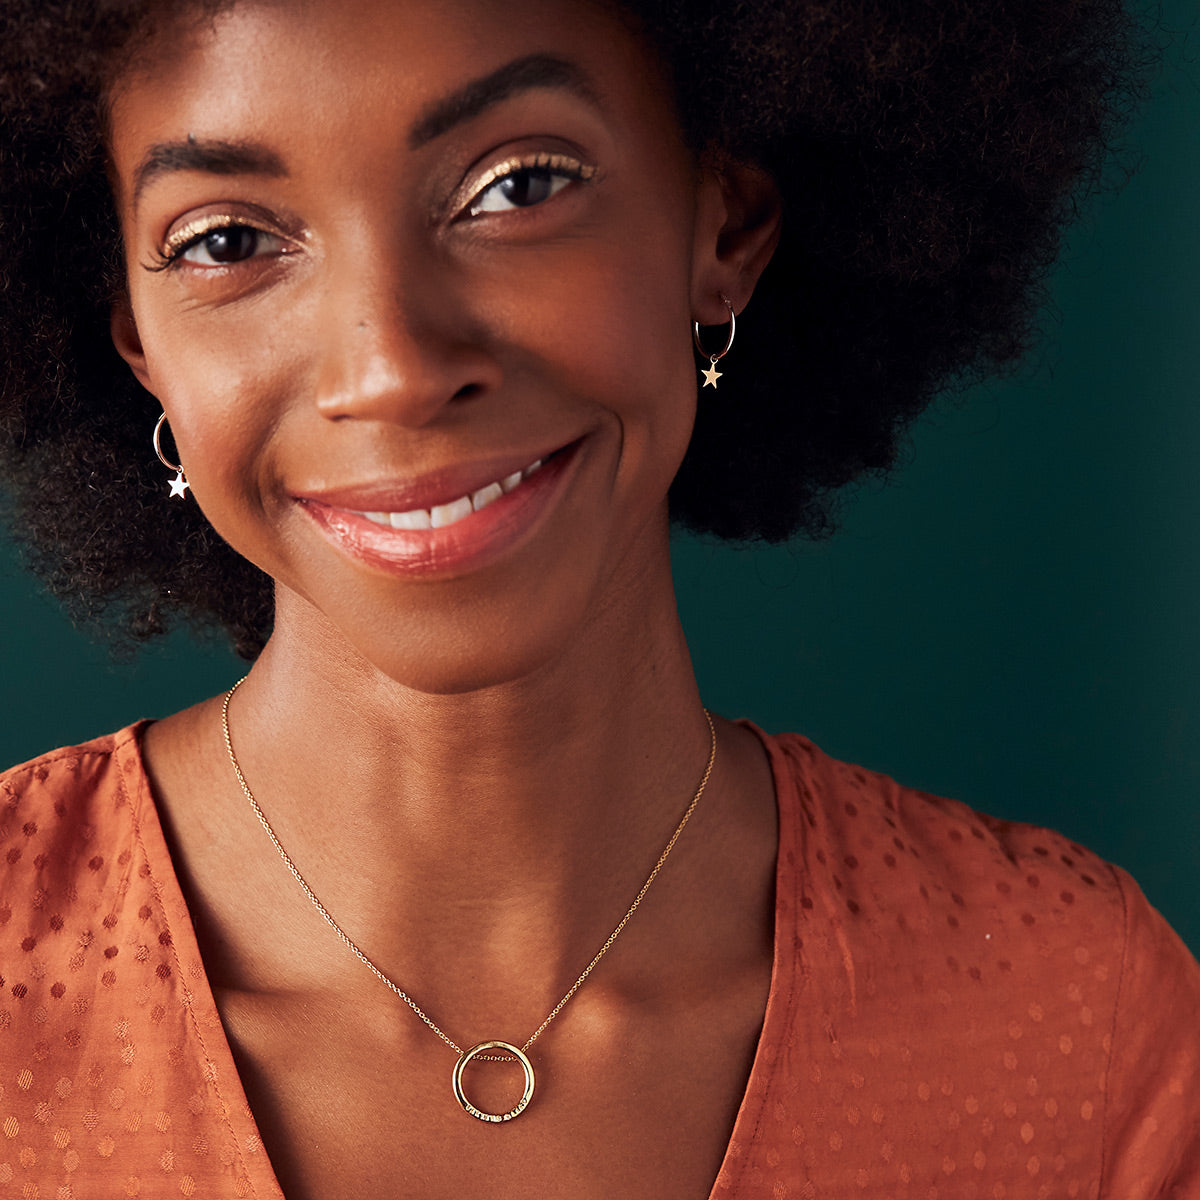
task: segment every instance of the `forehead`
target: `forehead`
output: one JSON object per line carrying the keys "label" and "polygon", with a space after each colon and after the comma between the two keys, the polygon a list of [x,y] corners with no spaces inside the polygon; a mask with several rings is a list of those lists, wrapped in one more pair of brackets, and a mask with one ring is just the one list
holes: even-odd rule
{"label": "forehead", "polygon": [[288,125],[318,129],[336,116],[354,115],[365,124],[413,119],[443,97],[519,58],[553,59],[571,66],[556,82],[615,110],[648,111],[647,94],[661,98],[667,87],[653,54],[625,14],[612,4],[585,0],[257,0],[230,5],[211,16],[175,15],[139,44],[133,62],[116,76],[109,90],[112,143],[153,139],[164,121],[187,122],[196,136],[230,127],[269,123],[286,113]]}

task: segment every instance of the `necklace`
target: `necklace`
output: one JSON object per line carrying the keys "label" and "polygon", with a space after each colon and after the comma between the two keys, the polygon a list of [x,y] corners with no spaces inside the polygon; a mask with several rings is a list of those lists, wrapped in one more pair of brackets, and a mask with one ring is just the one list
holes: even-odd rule
{"label": "necklace", "polygon": [[[342,928],[312,890],[283,846],[249,787],[233,748],[229,723],[229,705],[234,694],[244,681],[245,677],[233,685],[225,695],[222,708],[222,728],[228,757],[241,788],[253,811],[287,868],[318,912],[350,951],[414,1013],[444,1043],[459,1056],[452,1075],[452,1087],[455,1098],[466,1112],[480,1121],[495,1123],[507,1122],[523,1113],[533,1096],[535,1081],[533,1066],[526,1053],[575,994],[627,924],[662,868],[706,789],[714,766],[717,743],[715,727],[707,710],[702,708],[710,733],[710,751],[701,780],[688,806],[645,882],[612,932],[572,985],[521,1047],[500,1038],[482,1041],[464,1050],[443,1031],[404,990],[383,972]],[[501,1113],[483,1111],[472,1104],[463,1091],[462,1079],[466,1066],[475,1059],[482,1061],[518,1061],[524,1074],[524,1090],[521,1098],[513,1108]]]}

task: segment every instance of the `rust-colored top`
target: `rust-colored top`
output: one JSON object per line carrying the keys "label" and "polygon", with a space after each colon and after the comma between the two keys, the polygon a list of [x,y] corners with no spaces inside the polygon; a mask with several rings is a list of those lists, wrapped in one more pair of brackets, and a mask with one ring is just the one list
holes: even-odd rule
{"label": "rust-colored top", "polygon": [[[801,737],[767,738],[781,813],[774,975],[758,1053],[712,1200],[883,1200],[1200,1197],[1200,968],[1126,875],[1054,833],[994,820],[829,759]],[[65,1200],[115,1196],[282,1197],[231,1058],[151,797],[134,728],[80,747],[61,750],[0,776],[0,1195]]]}

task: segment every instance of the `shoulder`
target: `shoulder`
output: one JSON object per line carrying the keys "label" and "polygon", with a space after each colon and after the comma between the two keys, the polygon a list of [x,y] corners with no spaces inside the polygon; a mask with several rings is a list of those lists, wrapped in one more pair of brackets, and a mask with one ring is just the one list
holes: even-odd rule
{"label": "shoulder", "polygon": [[58,749],[0,773],[0,924],[7,924],[15,909],[38,905],[52,894],[74,895],[79,889],[81,880],[90,876],[98,883],[123,865],[110,859],[119,858],[132,830],[144,780],[138,749],[139,726],[132,727],[81,745]]}
{"label": "shoulder", "polygon": [[[887,1021],[907,1035],[914,1056],[940,1045],[953,1062],[973,1061],[984,1071],[1055,1097],[1055,1124],[1074,1145],[1094,1144],[1102,1196],[1200,1195],[1200,966],[1127,873],[1053,830],[993,818],[954,801],[902,786],[884,775],[832,759],[800,736],[767,738],[779,792],[781,840],[795,863],[778,877],[794,902],[811,959],[830,943],[827,975],[846,963],[838,1006],[867,1013],[876,997],[886,997]],[[1032,1106],[1027,1128],[1040,1129],[1051,1109]]]}
{"label": "shoulder", "polygon": [[880,773],[831,758],[800,735],[786,734],[767,740],[785,787],[779,788],[782,819],[794,821],[808,855],[837,873],[842,892],[859,871],[873,879],[872,887],[887,894],[893,909],[915,899],[948,915],[945,924],[956,929],[967,911],[1048,935],[1049,930],[1075,931],[1094,923],[1117,931],[1125,919],[1127,877],[1083,846],[1050,829],[988,816],[961,802],[905,786]]}
{"label": "shoulder", "polygon": [[140,775],[138,744],[145,722],[82,744],[59,748],[0,772],[0,837],[9,834],[13,816],[19,814],[32,818],[40,813],[60,820],[125,791],[130,777]]}

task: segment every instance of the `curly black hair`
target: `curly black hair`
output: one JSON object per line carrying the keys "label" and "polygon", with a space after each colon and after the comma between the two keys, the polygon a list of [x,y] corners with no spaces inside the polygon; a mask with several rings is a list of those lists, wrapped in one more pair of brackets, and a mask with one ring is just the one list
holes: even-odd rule
{"label": "curly black hair", "polygon": [[[721,403],[701,405],[691,446],[670,494],[672,518],[686,528],[733,539],[781,539],[829,532],[837,489],[865,473],[886,471],[908,424],[941,389],[1015,363],[1031,339],[1041,282],[1082,193],[1098,181],[1106,148],[1141,87],[1144,69],[1133,22],[1117,0],[619,0],[656,45],[675,86],[681,123],[696,154],[753,161],[774,175],[785,203],[783,237],[738,334],[742,368],[722,382]],[[271,630],[272,583],[214,534],[195,505],[163,504],[161,473],[147,437],[159,409],[113,350],[108,331],[110,305],[124,286],[119,230],[105,172],[103,101],[106,82],[157,18],[199,5],[185,0],[4,0],[0,45],[0,465],[18,534],[50,588],[92,615],[116,602],[135,637],[161,632],[175,615],[222,623],[246,658],[255,656]]]}

